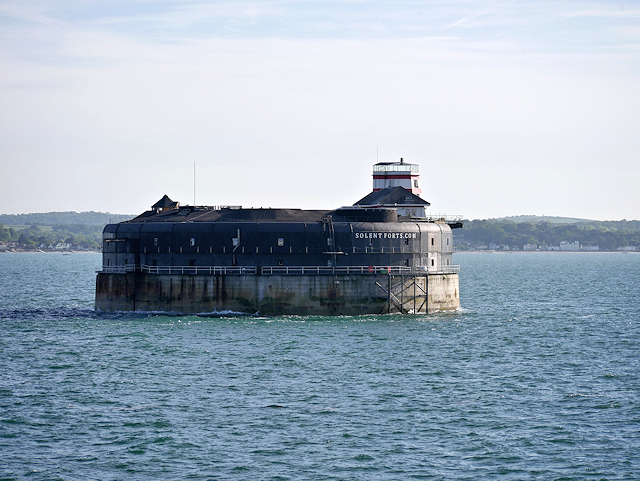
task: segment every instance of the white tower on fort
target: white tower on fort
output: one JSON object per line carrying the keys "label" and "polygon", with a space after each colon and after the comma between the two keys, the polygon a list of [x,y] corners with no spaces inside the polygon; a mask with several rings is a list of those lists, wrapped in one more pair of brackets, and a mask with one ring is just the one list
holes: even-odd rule
{"label": "white tower on fort", "polygon": [[422,191],[419,186],[419,166],[415,164],[404,163],[403,157],[400,162],[390,163],[381,162],[373,165],[373,191],[376,192],[386,188],[402,187],[414,194],[419,195]]}

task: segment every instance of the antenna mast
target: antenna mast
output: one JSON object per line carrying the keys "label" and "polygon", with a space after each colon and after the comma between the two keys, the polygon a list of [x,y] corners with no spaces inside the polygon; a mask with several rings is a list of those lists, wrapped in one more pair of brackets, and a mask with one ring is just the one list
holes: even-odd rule
{"label": "antenna mast", "polygon": [[193,178],[194,184],[193,190],[194,194],[194,200],[193,204],[195,208],[196,204],[196,164],[194,160],[193,173],[194,171],[194,180]]}

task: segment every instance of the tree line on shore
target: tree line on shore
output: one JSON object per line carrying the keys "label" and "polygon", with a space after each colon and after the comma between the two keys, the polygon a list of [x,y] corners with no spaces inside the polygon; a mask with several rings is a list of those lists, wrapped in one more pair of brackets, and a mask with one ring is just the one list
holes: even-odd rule
{"label": "tree line on shore", "polygon": [[[577,241],[583,246],[599,246],[599,250],[615,250],[629,246],[640,246],[640,221],[590,221],[558,224],[544,221],[515,222],[501,219],[464,221],[464,228],[454,230],[454,240],[459,250],[473,249],[480,245],[488,245],[493,244],[521,250],[525,244],[544,246],[557,246],[563,241],[571,243]],[[91,212],[54,212],[42,214],[0,215],[0,220],[9,221],[5,224],[0,223],[0,243],[14,243],[18,248],[34,249],[42,246],[46,248],[62,243],[88,249],[100,249],[102,241],[102,230],[107,223],[116,222],[129,219],[134,216],[119,215]],[[61,220],[75,222],[51,222]]]}
{"label": "tree line on shore", "polygon": [[524,245],[551,246],[558,246],[562,241],[571,243],[577,241],[583,246],[599,246],[599,250],[615,250],[629,246],[640,246],[640,221],[598,221],[578,222],[567,224],[558,224],[542,221],[513,222],[499,219],[465,221],[463,229],[454,229],[454,239],[459,250],[472,249],[480,245],[488,245],[493,244],[513,248],[522,249]]}
{"label": "tree line on shore", "polygon": [[54,247],[59,244],[65,244],[76,247],[86,249],[99,249],[101,246],[103,225],[70,224],[66,225],[41,226],[36,223],[25,228],[17,229],[0,224],[0,242],[7,243],[15,243],[18,248],[28,249],[45,248]]}
{"label": "tree line on shore", "polygon": [[17,225],[21,226],[28,225],[39,225],[43,226],[64,225],[82,225],[103,226],[110,223],[118,222],[132,218],[134,215],[124,215],[90,211],[86,212],[57,212],[39,213],[17,214],[0,214],[0,224],[7,226]]}
{"label": "tree line on shore", "polygon": [[124,221],[132,218],[132,215],[122,215],[89,211],[91,212],[60,212],[17,214],[0,214],[0,242],[23,249],[49,248],[61,245],[84,249],[100,250],[102,243],[102,232],[106,224]]}

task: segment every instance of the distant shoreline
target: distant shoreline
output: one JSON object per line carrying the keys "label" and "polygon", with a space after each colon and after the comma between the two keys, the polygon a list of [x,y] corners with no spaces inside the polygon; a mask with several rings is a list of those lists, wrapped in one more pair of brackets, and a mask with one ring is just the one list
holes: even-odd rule
{"label": "distant shoreline", "polygon": [[532,251],[516,250],[461,250],[459,251],[455,251],[454,254],[475,253],[494,254],[515,254],[519,253],[546,254],[640,254],[638,251],[609,251],[605,250],[595,251],[562,251],[550,250],[544,251],[536,250]]}
{"label": "distant shoreline", "polygon": [[[460,251],[455,251],[454,254],[476,253],[489,254],[519,254],[523,253],[540,254],[640,254],[638,251],[527,251],[517,250],[513,251],[497,250],[464,250]],[[0,250],[0,254],[22,253],[43,254],[72,254],[95,253],[101,254],[102,252],[98,250],[68,250],[62,251],[23,249],[14,249],[12,250]]]}
{"label": "distant shoreline", "polygon": [[11,250],[0,250],[0,254],[24,253],[41,254],[72,254],[95,253],[102,253],[98,250],[48,250],[26,249],[13,249]]}

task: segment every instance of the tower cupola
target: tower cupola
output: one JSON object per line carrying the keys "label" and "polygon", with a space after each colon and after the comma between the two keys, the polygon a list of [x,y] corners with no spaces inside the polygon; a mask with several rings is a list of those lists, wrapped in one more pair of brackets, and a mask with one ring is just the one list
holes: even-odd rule
{"label": "tower cupola", "polygon": [[388,163],[382,162],[373,165],[373,191],[375,192],[387,188],[402,187],[414,194],[419,195],[422,191],[419,186],[419,166],[416,164],[405,163],[402,157],[399,162]]}

